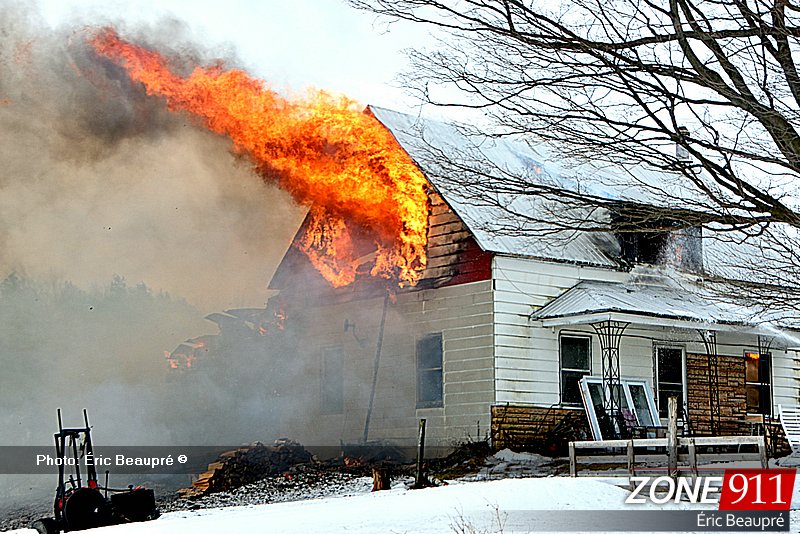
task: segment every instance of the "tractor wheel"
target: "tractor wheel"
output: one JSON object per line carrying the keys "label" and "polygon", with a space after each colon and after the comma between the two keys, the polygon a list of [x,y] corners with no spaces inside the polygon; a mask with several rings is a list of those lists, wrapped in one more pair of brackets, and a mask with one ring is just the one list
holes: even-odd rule
{"label": "tractor wheel", "polygon": [[97,489],[82,487],[75,491],[66,498],[64,506],[64,518],[67,530],[82,530],[109,525],[113,523],[111,516],[109,503]]}
{"label": "tractor wheel", "polygon": [[56,520],[52,518],[43,518],[35,521],[31,524],[31,528],[37,531],[38,534],[59,534],[59,531]]}

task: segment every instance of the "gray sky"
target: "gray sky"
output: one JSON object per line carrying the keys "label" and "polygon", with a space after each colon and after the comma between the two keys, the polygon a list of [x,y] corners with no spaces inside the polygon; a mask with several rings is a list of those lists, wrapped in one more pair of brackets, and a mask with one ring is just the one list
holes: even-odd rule
{"label": "gray sky", "polygon": [[370,14],[352,9],[341,0],[228,0],[224,1],[158,0],[120,1],[96,0],[40,0],[43,15],[52,26],[77,18],[88,24],[95,20],[123,21],[130,24],[153,22],[168,15],[186,22],[200,44],[234,48],[250,73],[269,82],[274,87],[298,91],[310,86],[347,95],[361,102],[395,108],[409,108],[415,104],[393,85],[394,78],[407,64],[402,50],[429,40],[425,28],[398,23],[390,25]]}

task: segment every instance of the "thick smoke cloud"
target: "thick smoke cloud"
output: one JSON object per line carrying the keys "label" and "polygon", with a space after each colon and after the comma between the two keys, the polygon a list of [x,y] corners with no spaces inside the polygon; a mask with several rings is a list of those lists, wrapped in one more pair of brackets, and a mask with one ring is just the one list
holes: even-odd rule
{"label": "thick smoke cloud", "polygon": [[[245,418],[228,417],[227,436],[213,432],[220,420],[203,416],[203,407],[230,407],[229,391],[210,383],[194,392],[175,390],[162,354],[187,338],[217,331],[215,326],[202,319],[206,313],[229,308],[264,306],[270,274],[287,248],[304,212],[283,192],[263,183],[251,170],[250,163],[229,153],[230,142],[198,128],[185,116],[168,112],[160,99],[150,97],[118,67],[97,57],[85,42],[93,29],[77,22],[57,29],[46,26],[29,3],[0,2],[0,282],[6,280],[0,295],[0,338],[3,348],[0,358],[0,444],[49,444],[53,437],[56,407],[62,407],[71,422],[80,421],[80,408],[87,407],[97,428],[96,439],[106,443],[174,443],[203,436],[207,444],[267,437],[263,427],[253,428]],[[185,67],[227,54],[226,64],[237,63],[230,54],[192,49],[190,30],[174,20],[137,30],[95,18],[94,24],[111,23],[126,36],[183,61]],[[28,485],[17,497],[26,500]],[[40,489],[53,487],[49,478]],[[0,487],[11,480],[0,476]]]}
{"label": "thick smoke cloud", "polygon": [[[117,273],[184,297],[205,311],[262,304],[267,296],[266,285],[277,258],[281,257],[299,221],[301,210],[282,192],[262,183],[251,171],[248,162],[238,161],[228,152],[229,142],[195,127],[189,118],[167,111],[162,100],[146,96],[140,85],[131,83],[122,69],[97,57],[85,42],[93,28],[74,26],[53,30],[37,23],[35,14],[19,6],[4,4],[0,6],[0,242],[0,276],[14,271],[69,280],[84,287]],[[214,53],[193,51],[182,37],[190,33],[177,22],[167,21],[157,27],[128,32],[131,36],[172,55],[188,67],[194,62],[208,62]]]}

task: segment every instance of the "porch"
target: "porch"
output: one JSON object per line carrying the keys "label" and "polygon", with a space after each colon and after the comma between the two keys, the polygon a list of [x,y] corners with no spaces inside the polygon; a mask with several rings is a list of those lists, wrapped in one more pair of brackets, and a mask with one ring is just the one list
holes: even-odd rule
{"label": "porch", "polygon": [[[779,403],[797,403],[797,373],[796,346],[791,346],[793,337],[781,330],[754,321],[749,310],[720,302],[703,293],[698,286],[667,283],[631,284],[590,281],[582,281],[532,314],[533,328],[548,329],[558,340],[558,403],[547,408],[537,407],[538,419],[553,419],[548,424],[539,423],[548,432],[563,425],[556,414],[569,415],[575,428],[576,410],[585,415],[583,438],[577,430],[573,439],[627,439],[632,437],[655,438],[666,423],[666,404],[670,395],[678,398],[681,432],[685,436],[766,435],[773,449],[785,450],[780,428],[773,416]],[[515,409],[525,411],[521,406],[497,406],[493,412],[493,427],[501,427],[499,414],[506,418]],[[494,438],[502,437],[499,429]]]}

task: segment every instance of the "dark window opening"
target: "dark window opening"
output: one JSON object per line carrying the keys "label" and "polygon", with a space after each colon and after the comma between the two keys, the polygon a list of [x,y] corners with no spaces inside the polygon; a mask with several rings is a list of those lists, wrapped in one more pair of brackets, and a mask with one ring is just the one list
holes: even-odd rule
{"label": "dark window opening", "polygon": [[438,407],[443,406],[443,356],[442,337],[440,333],[425,336],[417,340],[416,347],[417,382],[417,408]]}
{"label": "dark window opening", "polygon": [[321,381],[321,412],[324,414],[338,414],[343,413],[344,401],[344,355],[342,347],[330,347],[323,349],[322,356]]}
{"label": "dark window opening", "polygon": [[748,414],[756,414],[771,415],[772,411],[771,388],[771,353],[760,354],[756,352],[749,351],[745,353],[745,372],[746,410]]}
{"label": "dark window opening", "polygon": [[560,354],[561,398],[562,404],[581,405],[580,381],[582,377],[591,374],[591,338],[583,337],[561,336],[560,341]]}
{"label": "dark window opening", "polygon": [[677,397],[679,417],[683,417],[683,410],[685,393],[684,365],[683,360],[684,353],[682,348],[674,347],[656,347],[656,367],[657,399],[659,414],[662,418],[668,417],[668,397],[673,396]]}
{"label": "dark window opening", "polygon": [[671,234],[667,232],[657,233],[641,232],[620,233],[620,240],[623,259],[630,264],[657,264],[661,263],[661,252],[667,247]]}
{"label": "dark window opening", "polygon": [[[622,217],[617,216],[614,222],[626,231],[617,232],[617,239],[620,245],[621,259],[629,265],[643,264],[662,265],[672,265],[680,269],[697,272],[702,270],[703,266],[702,251],[702,229],[698,227],[679,228],[680,223],[673,221],[655,221],[650,229],[642,227],[640,231],[638,227],[644,225],[627,221]],[[675,227],[674,231],[669,229]]]}

